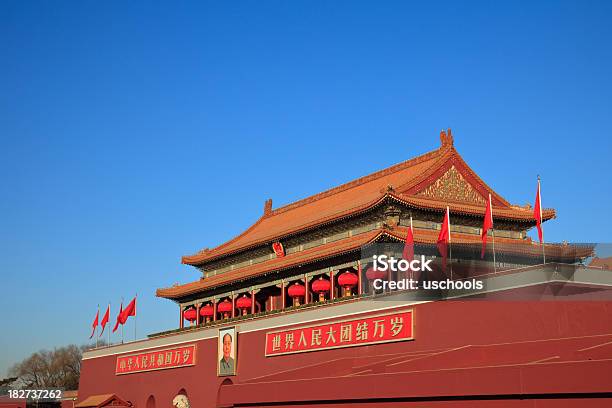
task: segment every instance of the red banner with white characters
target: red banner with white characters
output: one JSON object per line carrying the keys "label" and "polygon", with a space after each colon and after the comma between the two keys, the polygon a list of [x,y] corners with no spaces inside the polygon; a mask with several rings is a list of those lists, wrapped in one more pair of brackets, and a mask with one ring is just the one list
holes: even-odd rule
{"label": "red banner with white characters", "polygon": [[184,367],[189,366],[193,366],[195,362],[196,344],[191,345],[143,352],[135,354],[126,355],[117,357],[116,364],[116,375],[128,374],[146,371]]}
{"label": "red banner with white characters", "polygon": [[316,325],[301,327],[285,330],[266,333],[266,343],[265,356],[272,356],[303,352],[317,351],[336,348],[367,345],[408,340],[413,340],[413,309],[390,314],[378,315]]}

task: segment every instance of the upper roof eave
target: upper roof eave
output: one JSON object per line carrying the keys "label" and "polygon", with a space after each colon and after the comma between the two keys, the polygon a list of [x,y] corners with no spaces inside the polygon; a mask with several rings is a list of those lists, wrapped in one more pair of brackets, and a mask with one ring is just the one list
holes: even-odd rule
{"label": "upper roof eave", "polygon": [[[353,208],[348,211],[320,220],[316,223],[311,225],[306,225],[302,228],[292,231],[287,231],[286,234],[278,236],[271,236],[234,251],[223,253],[211,253],[212,251],[202,253],[190,256],[183,256],[181,261],[184,264],[196,266],[217,259],[222,256],[227,256],[265,244],[280,240],[289,235],[304,231],[316,226],[320,226],[330,222],[339,220],[346,217],[358,215],[375,207],[389,197],[413,208],[443,212],[447,205],[448,205],[452,213],[458,213],[463,215],[476,216],[484,216],[485,210],[484,206],[476,206],[459,202],[444,202],[428,198],[420,198],[387,192],[382,194],[374,200],[362,206]],[[494,219],[501,219],[524,222],[531,222],[535,223],[532,213],[528,209],[522,210],[514,208],[503,208],[493,207],[493,213]],[[554,209],[543,209],[543,217],[544,221],[554,218],[556,214]]]}

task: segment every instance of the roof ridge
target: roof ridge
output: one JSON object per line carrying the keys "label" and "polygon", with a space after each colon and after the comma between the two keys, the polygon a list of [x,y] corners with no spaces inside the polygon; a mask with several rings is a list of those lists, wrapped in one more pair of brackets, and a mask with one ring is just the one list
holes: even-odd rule
{"label": "roof ridge", "polygon": [[367,175],[313,195],[272,210],[268,217],[274,216],[304,205],[333,195],[365,183],[385,176],[434,158],[445,150],[444,145],[434,150],[425,153],[419,156],[409,159],[386,168]]}
{"label": "roof ridge", "polygon": [[[198,251],[195,255],[211,252],[215,252],[229,245],[250,232],[265,219],[291,210],[326,197],[336,194],[354,187],[387,175],[421,163],[424,161],[432,159],[436,156],[444,153],[447,149],[446,145],[441,145],[440,147],[416,157],[412,158],[375,172],[324,191],[291,203],[285,205],[275,209],[268,208],[268,200],[266,203],[266,209],[263,215],[259,217],[255,223],[245,230],[227,241],[219,245],[212,248],[205,248]],[[181,256],[181,262],[184,263],[185,259],[194,255]]]}

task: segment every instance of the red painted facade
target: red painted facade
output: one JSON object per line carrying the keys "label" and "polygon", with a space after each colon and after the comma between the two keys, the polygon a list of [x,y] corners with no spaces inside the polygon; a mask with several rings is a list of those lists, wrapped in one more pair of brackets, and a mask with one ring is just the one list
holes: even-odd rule
{"label": "red painted facade", "polygon": [[24,400],[13,400],[7,397],[2,396],[1,398],[0,396],[0,408],[25,408],[26,406],[26,401]]}
{"label": "red painted facade", "polygon": [[237,355],[237,375],[233,377],[216,377],[217,338],[198,341],[195,366],[115,376],[116,355],[83,360],[79,399],[95,394],[114,393],[138,407],[151,408],[150,395],[155,398],[155,407],[169,407],[174,396],[184,390],[194,407],[239,406],[249,403],[258,406],[292,406],[297,402],[308,405],[333,406],[350,401],[350,406],[369,406],[375,402],[381,406],[436,406],[440,405],[462,407],[484,406],[507,407],[612,406],[612,302],[590,301],[539,301],[535,302],[487,301],[439,301],[414,305],[414,341],[409,341],[269,357],[265,357],[266,330],[240,333]]}

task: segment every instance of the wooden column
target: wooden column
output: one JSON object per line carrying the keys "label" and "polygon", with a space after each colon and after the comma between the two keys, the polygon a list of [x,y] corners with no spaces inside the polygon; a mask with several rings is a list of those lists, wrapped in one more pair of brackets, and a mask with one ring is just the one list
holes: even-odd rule
{"label": "wooden column", "polygon": [[216,321],[217,319],[217,300],[215,299],[212,300],[213,306],[213,321]]}
{"label": "wooden column", "polygon": [[304,275],[305,294],[304,300],[304,304],[308,304],[310,302],[309,289],[309,283],[307,274]]}
{"label": "wooden column", "polygon": [[255,314],[255,290],[251,290],[251,299],[252,303],[251,308],[251,314]]}
{"label": "wooden column", "polygon": [[285,309],[286,299],[285,289],[286,289],[284,280],[282,280],[281,289],[282,290],[281,297],[281,303],[282,301],[281,309],[283,310]]}
{"label": "wooden column", "polygon": [[231,316],[232,318],[235,317],[235,295],[232,291],[231,299],[232,297],[232,307]]}
{"label": "wooden column", "polygon": [[196,304],[196,318],[195,323],[196,321],[196,326],[200,324],[200,313],[201,303],[197,303],[199,304]]}
{"label": "wooden column", "polygon": [[184,328],[184,311],[182,305],[179,305],[180,322],[179,326],[181,329]]}
{"label": "wooden column", "polygon": [[335,297],[335,287],[334,274],[334,270],[330,271],[330,280],[331,285],[330,287],[331,291],[330,296],[330,300],[333,300]]}
{"label": "wooden column", "polygon": [[358,279],[358,295],[360,295],[363,293],[362,280],[362,274],[361,261],[359,260],[357,264],[358,268],[357,267]]}

